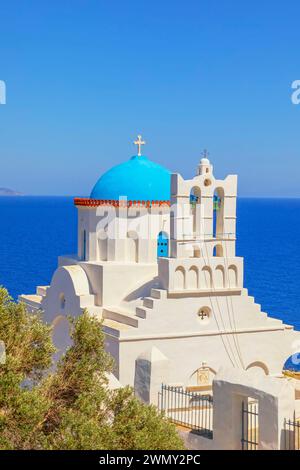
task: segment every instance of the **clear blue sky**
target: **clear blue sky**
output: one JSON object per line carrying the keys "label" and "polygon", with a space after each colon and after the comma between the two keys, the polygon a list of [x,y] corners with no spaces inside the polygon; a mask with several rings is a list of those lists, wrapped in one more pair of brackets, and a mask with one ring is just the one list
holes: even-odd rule
{"label": "clear blue sky", "polygon": [[18,0],[0,0],[0,79],[7,83],[7,105],[0,105],[0,185],[31,194],[59,194],[86,195],[102,172],[134,154],[133,140],[138,132],[147,140],[145,155],[188,178],[192,176],[203,148],[208,147],[217,177],[223,177],[228,173],[239,173],[239,195],[244,196],[300,196],[300,107],[291,103],[291,83],[300,77],[300,6],[299,1],[161,0]]}

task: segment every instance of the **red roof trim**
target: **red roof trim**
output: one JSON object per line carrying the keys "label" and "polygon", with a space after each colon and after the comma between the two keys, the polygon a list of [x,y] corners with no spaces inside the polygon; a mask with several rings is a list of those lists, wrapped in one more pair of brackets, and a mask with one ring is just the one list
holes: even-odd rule
{"label": "red roof trim", "polygon": [[74,206],[84,206],[93,207],[102,206],[125,207],[151,207],[170,206],[170,201],[136,201],[118,200],[120,201],[114,200],[103,200],[84,198],[74,198]]}

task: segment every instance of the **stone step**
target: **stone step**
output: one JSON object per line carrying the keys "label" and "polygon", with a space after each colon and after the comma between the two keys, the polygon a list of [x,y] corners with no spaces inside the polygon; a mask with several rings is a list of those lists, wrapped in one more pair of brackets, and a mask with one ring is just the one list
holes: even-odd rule
{"label": "stone step", "polygon": [[151,297],[145,297],[143,300],[143,306],[144,306],[150,309],[153,309],[155,301],[156,300]]}
{"label": "stone step", "polygon": [[166,298],[167,294],[167,291],[162,289],[154,288],[152,288],[151,291],[151,297],[155,299],[161,299]]}
{"label": "stone step", "polygon": [[146,307],[136,307],[136,316],[140,318],[144,319],[146,318],[148,313],[149,313],[149,309]]}
{"label": "stone step", "polygon": [[97,306],[90,306],[86,307],[86,309],[91,315],[96,317],[97,319],[101,320],[102,318],[103,307]]}
{"label": "stone step", "polygon": [[85,295],[81,295],[80,298],[80,307],[83,308],[96,305],[95,304],[95,295],[89,294]]}
{"label": "stone step", "polygon": [[112,333],[116,335],[114,336],[119,336],[121,331],[128,330],[132,328],[134,328],[129,325],[128,325],[109,319],[105,319],[103,322],[103,331],[108,333]]}
{"label": "stone step", "polygon": [[278,325],[282,325],[283,323],[283,321],[282,320],[267,316],[269,317],[267,317],[268,321],[268,322]]}
{"label": "stone step", "polygon": [[103,309],[103,319],[107,319],[137,328],[139,320],[136,316],[131,313],[121,309],[118,307],[107,307]]}
{"label": "stone step", "polygon": [[34,294],[30,295],[21,295],[17,298],[20,302],[24,302],[27,305],[34,308],[39,309],[41,308],[41,304],[43,297],[39,295]]}
{"label": "stone step", "polygon": [[47,292],[47,291],[50,286],[37,286],[36,290],[36,294],[41,296],[44,297],[46,296]]}
{"label": "stone step", "polygon": [[255,309],[259,312],[261,312],[261,305],[257,303],[254,303],[254,305]]}

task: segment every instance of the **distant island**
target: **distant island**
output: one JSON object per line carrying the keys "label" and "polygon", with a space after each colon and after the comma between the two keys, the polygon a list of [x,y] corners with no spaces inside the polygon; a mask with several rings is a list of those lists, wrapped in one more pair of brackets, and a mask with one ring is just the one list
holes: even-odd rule
{"label": "distant island", "polygon": [[7,188],[0,187],[0,196],[22,196],[23,194],[14,190]]}

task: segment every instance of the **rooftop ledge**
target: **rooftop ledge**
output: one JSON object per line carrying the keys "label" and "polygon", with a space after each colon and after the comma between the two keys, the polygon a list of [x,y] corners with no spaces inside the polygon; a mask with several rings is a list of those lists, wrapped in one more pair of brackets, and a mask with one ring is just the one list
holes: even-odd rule
{"label": "rooftop ledge", "polygon": [[236,287],[234,288],[227,287],[223,288],[215,288],[193,289],[176,290],[170,289],[168,291],[168,296],[202,296],[209,294],[222,295],[226,293],[231,293],[229,294],[236,295],[241,294],[241,293],[243,289],[242,287]]}
{"label": "rooftop ledge", "polygon": [[130,200],[123,199],[117,200],[108,200],[84,198],[74,198],[74,205],[77,206],[95,207],[102,206],[125,207],[157,207],[166,206],[170,207],[170,200],[160,200],[158,201],[154,200],[150,201]]}
{"label": "rooftop ledge", "polygon": [[[190,330],[190,331],[175,332],[153,333],[139,332],[139,329],[128,325],[121,324],[117,322],[104,320],[103,327],[103,331],[106,335],[117,339],[121,342],[128,342],[140,340],[146,340],[151,341],[157,339],[175,339],[182,338],[203,337],[224,335],[228,336],[240,334],[261,333],[272,331],[293,330],[293,326],[284,324],[280,320],[278,323],[274,323],[253,327],[245,327],[234,329],[233,328],[225,329],[204,330],[200,329],[197,331]],[[272,320],[275,319],[268,317]]]}

